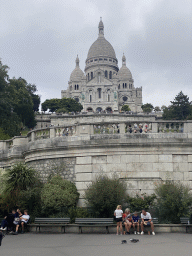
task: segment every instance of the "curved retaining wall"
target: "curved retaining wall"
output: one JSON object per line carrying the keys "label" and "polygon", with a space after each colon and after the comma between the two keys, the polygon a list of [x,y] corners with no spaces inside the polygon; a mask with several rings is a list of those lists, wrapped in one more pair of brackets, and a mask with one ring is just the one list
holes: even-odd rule
{"label": "curved retaining wall", "polygon": [[79,205],[83,205],[83,192],[96,176],[102,173],[111,176],[115,173],[120,178],[126,180],[128,192],[133,194],[152,193],[156,182],[167,179],[178,180],[188,185],[192,188],[192,133],[155,133],[131,134],[127,133],[123,134],[89,134],[77,136],[76,135],[47,138],[41,140],[29,141],[26,137],[14,139],[19,143],[14,142],[9,148],[2,146],[0,153],[0,168],[5,168],[10,166],[17,161],[23,161],[36,169],[40,174],[44,181],[51,171],[57,172],[58,171],[62,173],[63,177],[76,183],[80,196]]}

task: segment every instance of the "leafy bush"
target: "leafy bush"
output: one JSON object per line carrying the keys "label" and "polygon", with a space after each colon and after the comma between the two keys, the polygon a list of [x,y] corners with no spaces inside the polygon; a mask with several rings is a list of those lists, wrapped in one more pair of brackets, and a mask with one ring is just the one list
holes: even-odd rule
{"label": "leafy bush", "polygon": [[160,220],[160,222],[165,223],[176,223],[174,224],[180,223],[180,217],[185,216],[189,216],[190,212],[190,209],[192,205],[192,197],[187,186],[185,186],[179,182],[167,181],[163,183],[157,184],[155,190],[155,191],[157,195],[157,207],[156,205],[158,215]]}
{"label": "leafy bush", "polygon": [[28,209],[30,215],[35,215],[41,211],[41,202],[40,197],[42,185],[35,170],[29,167],[23,163],[16,163],[13,167],[6,170],[2,176],[1,182],[2,188],[1,192],[2,192],[0,200],[0,207],[2,211],[6,211],[10,212],[11,209],[19,207],[23,210]]}
{"label": "leafy bush", "polygon": [[88,206],[90,207],[92,212],[94,213],[95,217],[112,217],[115,209],[118,204],[122,204],[124,203],[124,199],[126,196],[126,184],[121,180],[117,177],[110,178],[106,176],[100,175],[102,176],[97,177],[95,181],[89,186],[85,192],[85,196],[84,197],[87,202]]}
{"label": "leafy bush", "polygon": [[137,211],[137,212],[142,210],[143,209],[149,210],[149,209],[152,205],[155,199],[156,199],[156,195],[154,194],[153,194],[149,196],[145,195],[147,194],[142,194],[141,196],[137,195],[134,197],[128,196],[126,201],[129,207],[132,212]]}
{"label": "leafy bush", "polygon": [[130,105],[123,105],[121,109],[121,111],[131,111],[130,107],[128,106]]}
{"label": "leafy bush", "polygon": [[71,182],[67,180],[64,180],[61,176],[57,175],[50,179],[44,186],[42,190],[41,198],[42,202],[42,206],[45,214],[47,214],[63,212],[64,208],[68,208],[74,206],[76,206],[77,203],[79,198],[79,194],[75,185]]}
{"label": "leafy bush", "polygon": [[71,207],[68,212],[68,216],[70,217],[70,222],[73,223],[75,222],[75,218],[86,218],[90,217],[88,210],[86,208],[76,207],[78,208],[72,207]]}

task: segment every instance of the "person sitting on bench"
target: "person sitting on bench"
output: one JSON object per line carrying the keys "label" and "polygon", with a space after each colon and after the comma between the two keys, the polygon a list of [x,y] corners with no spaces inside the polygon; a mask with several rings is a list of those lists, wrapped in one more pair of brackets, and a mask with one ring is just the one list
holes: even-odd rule
{"label": "person sitting on bench", "polygon": [[[139,215],[138,217],[137,212],[134,212],[134,215],[132,217],[132,223],[134,231],[134,234],[140,234],[139,231]],[[135,226],[137,226],[137,231],[136,233]]]}
{"label": "person sitting on bench", "polygon": [[24,216],[23,214],[20,218],[20,222],[17,226],[16,224],[16,230],[15,234],[18,234],[18,231],[20,224],[22,228],[21,234],[22,233],[23,235],[24,231],[24,226],[28,223],[30,216],[28,215],[28,211],[26,210],[24,210]]}
{"label": "person sitting on bench", "polygon": [[5,213],[4,215],[4,219],[2,220],[0,230],[5,230],[3,231],[7,230],[8,224],[7,219],[8,213]]}
{"label": "person sitting on bench", "polygon": [[125,226],[126,232],[126,234],[130,234],[130,229],[132,225],[132,218],[130,213],[130,209],[128,207],[127,209],[126,207],[125,212],[123,216],[123,221]]}
{"label": "person sitting on bench", "polygon": [[[155,235],[154,228],[154,226],[152,220],[151,214],[144,209],[143,208],[141,215],[141,235],[144,235],[144,225],[149,226],[151,226],[152,235]],[[150,231],[148,231],[148,234],[150,234]]]}

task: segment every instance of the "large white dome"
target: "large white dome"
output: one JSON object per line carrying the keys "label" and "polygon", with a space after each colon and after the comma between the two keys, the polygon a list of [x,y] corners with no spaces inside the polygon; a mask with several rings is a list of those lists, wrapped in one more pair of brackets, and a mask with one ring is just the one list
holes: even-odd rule
{"label": "large white dome", "polygon": [[114,50],[112,46],[104,37],[98,37],[98,38],[91,46],[88,52],[87,59],[98,57],[106,57],[115,58],[116,60],[116,55]]}

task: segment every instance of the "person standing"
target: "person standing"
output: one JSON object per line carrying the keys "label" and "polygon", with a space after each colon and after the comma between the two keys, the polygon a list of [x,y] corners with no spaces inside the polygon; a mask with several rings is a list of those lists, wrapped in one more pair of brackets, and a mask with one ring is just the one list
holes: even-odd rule
{"label": "person standing", "polygon": [[122,236],[122,217],[123,213],[121,205],[118,205],[117,208],[114,213],[115,219],[117,223],[117,235],[119,235],[119,228],[120,226],[120,231]]}

